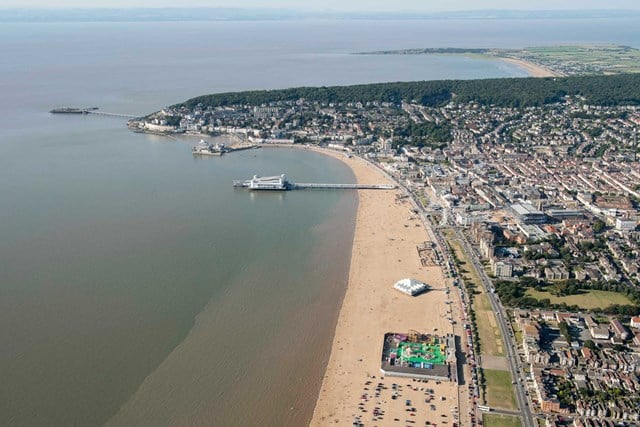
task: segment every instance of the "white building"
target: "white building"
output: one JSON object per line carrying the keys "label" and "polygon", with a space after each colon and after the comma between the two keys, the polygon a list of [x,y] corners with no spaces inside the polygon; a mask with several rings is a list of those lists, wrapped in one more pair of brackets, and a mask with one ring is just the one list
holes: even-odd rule
{"label": "white building", "polygon": [[149,131],[156,132],[160,132],[169,133],[174,132],[176,128],[173,126],[144,122],[144,128]]}
{"label": "white building", "polygon": [[593,339],[600,340],[605,340],[609,338],[610,334],[610,333],[609,329],[605,328],[597,327],[594,327],[590,328],[590,333]]}
{"label": "white building", "polygon": [[617,218],[616,221],[615,228],[616,230],[624,233],[629,232],[635,230],[635,229],[637,225],[637,221],[628,219]]}
{"label": "white building", "polygon": [[249,182],[249,189],[254,190],[286,190],[288,187],[288,183],[284,174],[278,176],[264,177],[260,177],[255,175]]}
{"label": "white building", "polygon": [[497,260],[496,258],[492,258],[491,263],[493,273],[495,277],[502,278],[508,278],[513,276],[513,266],[511,263]]}
{"label": "white building", "polygon": [[394,289],[398,290],[403,293],[410,296],[416,296],[428,290],[428,285],[419,281],[414,279],[407,278],[399,281],[394,284]]}

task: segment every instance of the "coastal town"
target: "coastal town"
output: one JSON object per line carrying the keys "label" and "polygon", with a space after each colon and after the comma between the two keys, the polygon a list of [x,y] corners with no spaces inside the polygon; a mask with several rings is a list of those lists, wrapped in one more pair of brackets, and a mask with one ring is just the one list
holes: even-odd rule
{"label": "coastal town", "polygon": [[[459,315],[447,314],[453,333],[461,339],[458,360],[452,369],[469,380],[467,391],[459,400],[469,400],[463,415],[460,405],[451,408],[451,425],[476,425],[495,417],[519,418],[523,425],[564,425],[585,426],[640,425],[640,281],[639,268],[640,144],[640,111],[636,106],[592,106],[585,98],[565,96],[561,102],[535,107],[504,107],[452,101],[436,108],[416,102],[377,102],[321,103],[302,99],[258,105],[205,106],[168,108],[128,125],[136,131],[207,137],[230,137],[241,145],[320,147],[365,161],[401,187],[396,197],[409,199],[405,207],[409,215],[422,219],[430,234],[416,248],[422,266],[435,266],[442,271],[447,297],[455,289],[456,301],[448,302]],[[375,408],[374,422],[365,411],[364,398],[356,416],[358,425],[383,425],[381,404]],[[380,382],[379,394],[389,386]]]}
{"label": "coastal town", "polygon": [[314,1],[272,0],[0,0],[0,84],[3,100],[0,121],[0,427],[272,427],[640,427],[640,0],[525,1],[491,0],[342,0]]}

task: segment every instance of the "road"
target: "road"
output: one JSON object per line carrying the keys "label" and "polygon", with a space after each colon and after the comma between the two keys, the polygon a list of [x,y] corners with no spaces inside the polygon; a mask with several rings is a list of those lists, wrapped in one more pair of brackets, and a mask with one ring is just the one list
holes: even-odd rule
{"label": "road", "polygon": [[530,409],[526,392],[526,380],[521,369],[519,356],[517,352],[517,343],[508,323],[508,317],[497,295],[493,291],[493,285],[490,278],[488,277],[475,252],[459,228],[454,228],[457,236],[469,258],[472,262],[483,284],[491,304],[492,308],[495,313],[500,330],[505,342],[505,347],[507,351],[507,359],[512,376],[515,382],[516,396],[524,427],[535,427],[537,426]]}

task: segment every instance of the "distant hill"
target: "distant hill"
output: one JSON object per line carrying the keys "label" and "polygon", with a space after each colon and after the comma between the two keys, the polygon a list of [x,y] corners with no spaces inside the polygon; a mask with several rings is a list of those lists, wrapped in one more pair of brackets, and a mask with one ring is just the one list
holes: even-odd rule
{"label": "distant hill", "polygon": [[609,76],[591,76],[544,78],[507,78],[472,80],[452,80],[382,83],[347,86],[317,87],[305,87],[276,90],[249,91],[214,94],[196,97],[175,106],[192,108],[199,104],[213,107],[242,104],[258,105],[279,101],[293,101],[303,98],[307,100],[327,103],[348,102],[370,102],[374,101],[399,103],[414,100],[429,106],[443,105],[453,99],[460,102],[476,102],[482,104],[506,107],[516,107],[539,106],[560,101],[566,95],[582,95],[593,105],[611,106],[616,105],[640,105],[640,74],[621,74]]}

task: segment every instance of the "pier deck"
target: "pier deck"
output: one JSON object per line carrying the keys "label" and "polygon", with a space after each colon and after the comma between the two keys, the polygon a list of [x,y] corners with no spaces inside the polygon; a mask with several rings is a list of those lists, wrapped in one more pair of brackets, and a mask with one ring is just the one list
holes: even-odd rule
{"label": "pier deck", "polygon": [[292,189],[369,189],[392,190],[396,188],[396,187],[392,185],[358,184],[343,184],[321,183],[291,183]]}
{"label": "pier deck", "polygon": [[322,183],[295,183],[287,181],[285,175],[271,177],[263,177],[255,176],[250,180],[237,180],[233,181],[233,186],[240,188],[247,188],[251,190],[260,190],[283,191],[293,190],[316,189],[331,189],[354,190],[392,190],[396,188],[394,185],[358,184]]}

